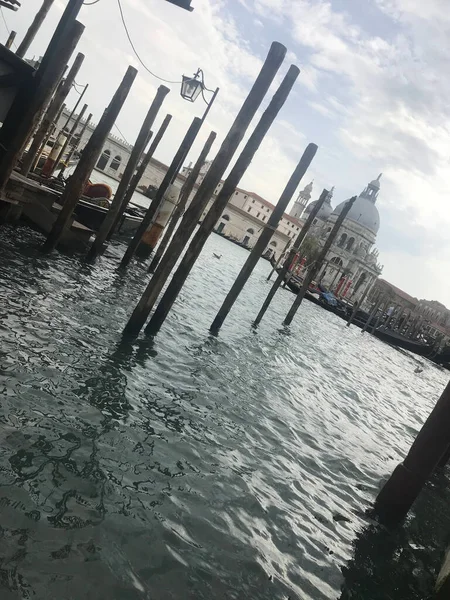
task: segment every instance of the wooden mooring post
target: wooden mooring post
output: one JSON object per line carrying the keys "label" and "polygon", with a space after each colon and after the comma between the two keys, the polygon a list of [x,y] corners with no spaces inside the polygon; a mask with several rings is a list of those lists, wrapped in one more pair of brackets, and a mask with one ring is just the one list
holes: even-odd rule
{"label": "wooden mooring post", "polygon": [[9,37],[8,38],[5,44],[5,48],[10,49],[11,49],[13,43],[17,34],[15,31],[10,31]]}
{"label": "wooden mooring post", "polygon": [[149,141],[152,140],[149,148],[143,157],[135,173],[132,178],[124,196],[120,210],[107,238],[108,240],[115,231],[120,226],[123,214],[127,207],[155,152],[173,116],[167,113],[162,123],[155,136],[150,131]]}
{"label": "wooden mooring post", "polygon": [[48,132],[52,128],[61,107],[69,93],[76,77],[83,63],[85,57],[83,53],[78,53],[68,73],[66,78],[61,81],[49,106],[35,134],[29,149],[23,158],[20,171],[25,177],[33,169],[38,159],[40,155],[40,149],[43,142],[47,137]]}
{"label": "wooden mooring post", "polygon": [[72,126],[67,135],[53,166],[50,170],[50,174],[49,177],[53,175],[54,172],[58,167],[60,163],[63,159],[65,153],[75,134],[80,122],[84,115],[89,105],[84,104],[80,112],[77,116]]}
{"label": "wooden mooring post", "polygon": [[139,132],[112,202],[107,214],[100,227],[95,237],[95,239],[87,255],[87,260],[94,260],[103,250],[103,245],[116,221],[120,214],[125,194],[151,135],[151,128],[163,103],[165,98],[170,91],[168,87],[160,85],[146,115]]}
{"label": "wooden mooring post", "polygon": [[[286,47],[274,41],[263,66],[251,90],[198,189],[177,230],[177,234],[171,241],[152,278],[124,329],[124,334],[136,335],[144,324],[172,270],[194,231],[199,219],[245,134],[251,121],[259,107],[285,57]],[[177,269],[178,278],[171,282],[170,302],[171,306],[196,260],[199,253],[218,217],[214,215],[207,229],[203,228],[200,239],[196,241],[195,248],[189,248],[180,265],[181,271]],[[216,199],[216,203],[221,202],[220,212],[227,203],[237,184],[232,187],[231,172],[227,179],[229,185],[224,184]],[[259,126],[258,133],[263,135],[259,138],[255,138],[255,131],[249,139],[253,139],[249,157],[242,172],[234,167],[235,179],[239,180],[255,153],[257,141],[261,142],[269,126],[263,131]],[[244,158],[249,154],[248,148]]]}
{"label": "wooden mooring post", "polygon": [[295,256],[300,248],[302,243],[306,236],[315,218],[328,196],[329,192],[325,188],[311,211],[306,221],[298,235],[291,250],[285,258],[283,265],[264,302],[253,324],[254,328],[258,326],[274,297],[281,284],[282,284]]}
{"label": "wooden mooring post", "polygon": [[36,14],[33,21],[30,26],[25,35],[15,54],[21,58],[23,58],[30,46],[47,15],[54,1],[55,0],[44,0],[42,5]]}
{"label": "wooden mooring post", "polygon": [[380,521],[387,525],[396,525],[404,519],[422,489],[443,456],[448,450],[450,443],[450,383],[449,383],[422,427],[403,462],[397,466],[377,496],[375,503],[374,510]]}
{"label": "wooden mooring post", "polygon": [[368,293],[371,286],[368,284],[365,289],[359,301],[357,299],[354,303],[353,308],[352,306],[352,311],[348,319],[347,324],[346,322],[347,327],[350,327],[354,320],[356,316],[357,312],[361,307]]}
{"label": "wooden mooring post", "polygon": [[63,28],[65,35],[61,36],[55,54],[43,61],[31,80],[19,90],[0,131],[0,190],[5,193],[6,184],[14,168],[17,164],[25,148],[27,141],[34,131],[43,111],[48,103],[84,30],[84,25],[76,21],[71,21]]}
{"label": "wooden mooring post", "polygon": [[121,268],[125,268],[133,257],[146,231],[151,227],[158,215],[159,210],[163,203],[165,194],[178,173],[202,125],[202,120],[195,116],[179,147],[143,219],[129,245],[124,255],[120,264]]}
{"label": "wooden mooring post", "polygon": [[105,141],[126,99],[137,74],[137,70],[130,66],[117,90],[85,147],[79,162],[74,172],[70,178],[61,197],[62,208],[43,246],[43,251],[50,251],[55,248],[69,223],[76,205],[102,150]]}
{"label": "wooden mooring post", "polygon": [[330,233],[327,238],[318,258],[305,275],[302,286],[299,291],[294,301],[283,322],[285,326],[290,325],[313,279],[319,271],[334,240],[345,218],[351,209],[357,198],[356,195],[346,202],[346,203],[338,217]]}
{"label": "wooden mooring post", "polygon": [[[318,149],[317,145],[309,143],[275,206],[267,222],[251,251],[241,270],[224,300],[210,327],[212,333],[217,334],[238,297],[275,232],[285,210],[303,177],[310,165]],[[297,75],[292,76],[291,89],[299,72],[297,69]]]}
{"label": "wooden mooring post", "polygon": [[369,316],[367,320],[362,329],[361,333],[364,333],[368,328],[370,324],[375,317],[380,306],[383,300],[383,297],[381,293],[379,293],[370,312]]}
{"label": "wooden mooring post", "polygon": [[78,139],[69,152],[66,158],[65,163],[58,174],[58,178],[62,178],[64,173],[66,169],[69,165],[71,159],[72,159],[73,155],[77,149],[88,126],[92,119],[93,115],[94,114],[90,113],[82,127],[79,134]]}
{"label": "wooden mooring post", "polygon": [[160,261],[172,237],[174,231],[179,220],[184,213],[189,198],[201,169],[207,157],[216,137],[216,132],[211,132],[195,164],[187,178],[180,192],[179,200],[171,216],[163,237],[157,248],[154,256],[150,264],[149,272],[154,272]]}
{"label": "wooden mooring post", "polygon": [[292,239],[290,238],[289,238],[284,247],[279,257],[266,279],[266,281],[270,281],[271,278],[274,272],[276,272],[283,259],[286,258],[286,253],[288,249],[291,244]]}

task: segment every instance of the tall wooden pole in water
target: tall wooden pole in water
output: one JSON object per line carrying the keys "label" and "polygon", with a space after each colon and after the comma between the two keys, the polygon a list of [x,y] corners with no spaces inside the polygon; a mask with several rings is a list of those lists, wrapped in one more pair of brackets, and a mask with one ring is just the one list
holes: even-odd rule
{"label": "tall wooden pole in water", "polygon": [[22,59],[30,46],[48,13],[54,1],[55,0],[44,0],[42,5],[36,14],[33,21],[18,48],[15,54]]}
{"label": "tall wooden pole in water", "polygon": [[165,251],[179,220],[183,214],[190,195],[194,186],[201,169],[208,155],[217,134],[215,132],[211,132],[195,164],[187,178],[180,192],[179,200],[174,210],[161,242],[158,246],[149,268],[149,272],[154,272],[161,259]]}
{"label": "tall wooden pole in water", "polygon": [[315,218],[328,196],[329,192],[328,190],[324,189],[319,199],[314,206],[300,232],[296,239],[292,248],[285,260],[278,276],[271,288],[253,324],[254,328],[258,326],[280,286],[285,279],[285,277],[295,256],[307,234]]}
{"label": "tall wooden pole in water", "polygon": [[140,129],[137,137],[119,184],[108,212],[102,223],[93,243],[88,253],[87,260],[93,260],[101,252],[104,243],[119,214],[126,191],[151,135],[151,128],[166,96],[171,90],[165,86],[161,85],[158,89]]}
{"label": "tall wooden pole in water", "polygon": [[60,108],[65,100],[71,89],[75,79],[83,63],[85,57],[83,53],[78,53],[66,78],[61,81],[49,106],[35,134],[30,147],[23,159],[21,169],[21,173],[25,176],[27,176],[35,161],[42,144],[58,113]]}
{"label": "tall wooden pole in water", "polygon": [[79,134],[78,139],[69,152],[66,158],[65,163],[58,174],[58,178],[62,178],[65,170],[69,165],[73,155],[77,149],[90,122],[94,114],[90,113],[84,123]]}
{"label": "tall wooden pole in water", "polygon": [[139,245],[144,234],[157,217],[160,209],[164,200],[164,196],[166,192],[178,173],[197,135],[202,123],[201,118],[195,117],[192,122],[181,143],[154,197],[144,217],[128,247],[123,257],[120,265],[122,268],[127,266]]}
{"label": "tall wooden pole in water", "polygon": [[[227,295],[211,325],[210,331],[217,334],[223,323],[253,271],[259,259],[266,248],[276,229],[283,215],[285,210],[300,182],[310,165],[317,151],[317,145],[313,144],[309,144],[288,182],[265,227],[257,240],[241,270]],[[292,78],[291,89],[299,72],[297,68],[297,74]]]}
{"label": "tall wooden pole in water", "polygon": [[65,36],[61,37],[54,56],[47,58],[47,52],[39,68],[30,82],[19,90],[0,130],[0,189],[4,189],[14,168],[18,162],[25,148],[27,141],[32,134],[59,81],[72,54],[84,30],[84,26],[76,21],[70,21],[64,29]]}
{"label": "tall wooden pole in water", "polygon": [[360,309],[368,293],[370,288],[370,284],[368,284],[365,289],[359,301],[357,299],[354,303],[353,308],[352,306],[352,311],[347,322],[347,325],[349,328],[355,318],[357,313],[358,309]]}
{"label": "tall wooden pole in water", "polygon": [[305,276],[302,286],[295,299],[283,322],[284,325],[290,325],[298,309],[311,282],[319,271],[334,240],[344,220],[357,198],[356,195],[349,200],[347,202],[338,217],[333,228],[328,236],[316,262],[311,267]]}
{"label": "tall wooden pole in water", "polygon": [[74,172],[70,178],[61,197],[62,208],[51,230],[43,247],[46,252],[55,248],[68,225],[76,205],[102,150],[105,141],[127,97],[137,73],[135,68],[129,67],[122,81],[85,147],[79,162]]}
{"label": "tall wooden pole in water", "polygon": [[[149,147],[145,155],[142,159],[124,195],[120,209],[115,222],[111,228],[109,238],[116,229],[118,227],[120,227],[120,222],[124,212],[130,201],[139,183],[143,176],[145,171],[159,144],[173,116],[167,113],[159,129],[153,138]],[[149,142],[152,137],[152,132],[150,132]]]}
{"label": "tall wooden pole in water", "polygon": [[52,175],[59,165],[59,164],[63,159],[64,154],[66,151],[68,146],[71,142],[73,137],[75,134],[80,122],[84,115],[89,105],[84,104],[80,112],[77,116],[73,123],[72,127],[68,133],[66,139],[63,144],[53,166],[50,170],[50,176]]}
{"label": "tall wooden pole in water", "polygon": [[15,31],[11,31],[7,40],[6,45],[5,43],[5,48],[10,49],[14,41],[17,34]]}
{"label": "tall wooden pole in water", "polygon": [[412,506],[415,500],[441,459],[448,450],[450,442],[450,383],[449,383],[418,434],[403,462],[398,465],[377,496],[374,509],[381,522],[390,525],[394,525],[402,521]]}
{"label": "tall wooden pole in water", "polygon": [[266,279],[266,281],[270,281],[271,278],[273,274],[278,268],[281,262],[287,256],[285,256],[288,249],[291,243],[292,240],[293,239],[289,238],[286,243],[278,259]]}
{"label": "tall wooden pole in water", "polygon": [[[240,110],[219,151],[207,172],[181,222],[176,235],[172,240],[134,312],[125,328],[124,333],[135,334],[140,331],[157,299],[159,294],[171,271],[194,231],[200,217],[244,136],[247,129],[277,73],[286,53],[286,48],[274,41],[263,66],[248,96]],[[226,205],[236,186],[233,181],[239,181],[245,171],[275,116],[271,117],[267,123],[267,115],[257,127],[251,137],[252,142],[250,147],[248,142],[244,151],[233,169],[234,176],[229,175],[216,200],[216,205],[220,202],[220,210]],[[175,298],[197,257],[195,250],[184,263],[178,282],[175,288]],[[203,228],[198,247],[199,253],[210,232]],[[214,214],[212,227],[218,218]],[[272,104],[272,111],[277,111],[276,106]]]}

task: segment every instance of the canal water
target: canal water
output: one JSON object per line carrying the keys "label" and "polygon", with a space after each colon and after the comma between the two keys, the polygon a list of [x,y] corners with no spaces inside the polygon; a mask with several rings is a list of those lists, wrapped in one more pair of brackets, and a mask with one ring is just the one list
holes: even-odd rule
{"label": "canal water", "polygon": [[449,375],[422,359],[399,352],[306,301],[288,331],[280,326],[294,295],[281,290],[257,332],[249,327],[268,289],[268,263],[262,260],[217,338],[208,334],[208,327],[248,253],[218,236],[212,235],[161,333],[153,344],[143,336],[128,346],[119,345],[121,331],[147,280],[145,266],[136,262],[125,276],[115,270],[124,247],[117,241],[94,267],[58,252],[45,256],[39,252],[42,236],[25,228],[0,230],[1,401],[0,416],[0,596],[2,600],[194,599],[323,600],[423,600],[431,591],[450,533],[448,474],[437,474],[422,494],[406,524],[392,533],[378,526],[366,514],[381,483],[401,459],[447,381]]}

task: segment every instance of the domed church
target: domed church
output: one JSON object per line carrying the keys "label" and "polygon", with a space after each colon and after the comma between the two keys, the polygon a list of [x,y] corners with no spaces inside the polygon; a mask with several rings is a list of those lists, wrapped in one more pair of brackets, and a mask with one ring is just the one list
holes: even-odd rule
{"label": "domed church", "polygon": [[[333,244],[328,252],[325,263],[318,277],[322,284],[339,296],[348,298],[353,301],[358,300],[368,292],[381,273],[383,267],[378,264],[378,251],[374,246],[380,225],[380,218],[376,203],[380,188],[381,173],[376,180],[371,181],[358,197],[344,221]],[[310,235],[315,237],[322,246],[347,201],[338,204],[333,210],[331,206],[332,189],[314,222]],[[307,217],[316,201],[307,204],[303,217]]]}

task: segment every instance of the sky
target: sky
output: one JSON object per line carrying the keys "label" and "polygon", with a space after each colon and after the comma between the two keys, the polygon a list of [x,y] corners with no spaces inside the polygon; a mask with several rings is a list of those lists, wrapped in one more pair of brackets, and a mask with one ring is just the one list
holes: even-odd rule
{"label": "sky", "polygon": [[[260,115],[291,63],[300,66],[301,72],[292,92],[240,184],[275,204],[308,142],[315,142],[320,148],[300,187],[314,180],[313,199],[317,198],[324,187],[335,186],[334,205],[362,191],[368,181],[383,173],[377,206],[382,220],[377,240],[384,278],[417,298],[436,299],[450,307],[450,279],[445,275],[450,256],[450,163],[450,79],[447,74],[450,58],[450,13],[447,0],[240,0],[191,0],[194,12],[185,11],[163,0],[120,0],[134,45],[146,66],[155,74],[174,83],[166,83],[149,74],[135,58],[121,23],[117,0],[99,0],[96,4],[83,6],[78,19],[87,27],[77,49],[87,55],[76,82],[90,85],[85,97],[93,116],[99,118],[130,64],[140,71],[116,124],[126,140],[132,144],[159,84],[171,89],[155,124],[159,125],[167,111],[174,117],[155,158],[167,163],[171,159],[193,117],[201,115],[205,107],[200,97],[195,103],[188,103],[179,96],[181,74],[191,75],[201,66],[207,87],[221,89],[188,160],[195,160],[211,129],[219,134],[211,155],[215,155],[257,75],[273,40],[285,44],[288,53],[275,81],[255,119]],[[0,35],[7,39],[7,27],[16,31],[18,44],[35,14],[38,1],[24,0],[18,12],[2,9]],[[56,0],[29,52],[29,57],[42,55],[66,2]],[[73,91],[68,104],[77,99]]]}

